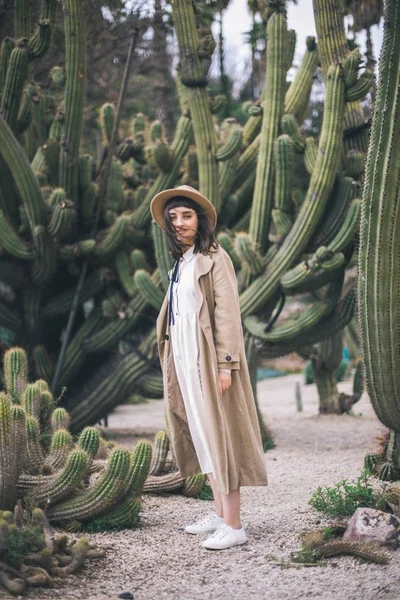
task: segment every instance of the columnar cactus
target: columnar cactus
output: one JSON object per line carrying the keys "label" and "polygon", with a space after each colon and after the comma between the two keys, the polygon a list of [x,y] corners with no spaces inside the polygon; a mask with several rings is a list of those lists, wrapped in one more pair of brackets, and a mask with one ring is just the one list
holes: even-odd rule
{"label": "columnar cactus", "polygon": [[396,432],[394,445],[397,449],[393,456],[388,456],[391,462],[396,457],[396,470],[400,467],[398,447],[400,449],[400,389],[398,381],[400,327],[398,305],[399,279],[398,266],[398,249],[400,242],[397,221],[399,207],[400,143],[399,117],[400,89],[400,7],[397,1],[390,0],[386,3],[384,36],[380,62],[380,74],[372,125],[372,129],[365,174],[365,182],[362,199],[359,262],[359,318],[361,346],[365,369],[367,390],[377,415],[384,425]]}

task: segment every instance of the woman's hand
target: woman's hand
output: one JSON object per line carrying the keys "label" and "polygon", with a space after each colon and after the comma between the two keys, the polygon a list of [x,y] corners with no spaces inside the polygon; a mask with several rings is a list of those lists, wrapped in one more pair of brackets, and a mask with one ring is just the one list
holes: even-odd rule
{"label": "woman's hand", "polygon": [[231,373],[223,372],[224,371],[219,371],[218,376],[218,385],[219,393],[221,397],[225,391],[231,387],[232,380],[231,379]]}

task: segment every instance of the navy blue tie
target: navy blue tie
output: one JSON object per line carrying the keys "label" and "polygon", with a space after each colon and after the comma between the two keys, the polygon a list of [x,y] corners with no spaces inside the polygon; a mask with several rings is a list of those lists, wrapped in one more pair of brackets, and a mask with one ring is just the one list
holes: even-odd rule
{"label": "navy blue tie", "polygon": [[179,259],[177,259],[173,267],[172,272],[170,288],[169,307],[169,326],[174,325],[173,306],[173,287],[174,283],[177,283],[179,278],[178,276],[179,270]]}

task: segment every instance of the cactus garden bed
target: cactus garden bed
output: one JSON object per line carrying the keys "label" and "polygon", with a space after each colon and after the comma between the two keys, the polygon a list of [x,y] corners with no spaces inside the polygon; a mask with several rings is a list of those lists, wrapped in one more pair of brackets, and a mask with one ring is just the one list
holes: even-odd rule
{"label": "cactus garden bed", "polygon": [[[303,389],[303,412],[297,413],[294,393],[296,380],[302,380],[302,375],[290,375],[283,378],[266,380],[258,384],[260,406],[273,431],[276,448],[265,454],[270,484],[267,488],[243,488],[243,518],[250,540],[248,544],[223,553],[208,552],[200,547],[200,539],[184,533],[183,526],[208,512],[212,504],[176,494],[158,496],[145,494],[140,528],[121,532],[88,534],[89,542],[107,548],[107,559],[100,561],[89,561],[85,569],[73,577],[64,578],[59,588],[33,590],[29,597],[46,600],[84,598],[99,600],[117,598],[120,593],[129,591],[138,600],[153,598],[171,600],[178,598],[200,600],[207,598],[268,598],[272,600],[312,599],[335,600],[396,599],[398,595],[397,573],[400,567],[400,551],[391,551],[389,565],[372,564],[350,556],[338,556],[325,560],[322,566],[285,568],[293,552],[298,552],[302,544],[301,535],[303,531],[329,525],[332,520],[310,506],[309,501],[318,486],[333,486],[342,479],[355,479],[363,469],[364,455],[376,448],[374,437],[383,430],[365,396],[358,402],[356,415],[318,416],[318,397],[315,384]],[[136,415],[143,407],[132,406],[130,423],[134,430]],[[351,390],[351,381],[339,383],[339,390],[345,392]]]}

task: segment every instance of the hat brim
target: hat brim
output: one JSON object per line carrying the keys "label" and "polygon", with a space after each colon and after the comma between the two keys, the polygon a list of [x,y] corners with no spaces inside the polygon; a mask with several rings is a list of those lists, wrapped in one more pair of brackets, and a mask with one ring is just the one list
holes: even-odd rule
{"label": "hat brim", "polygon": [[198,191],[188,186],[181,186],[177,188],[168,189],[158,193],[152,200],[150,206],[150,210],[153,218],[159,227],[166,231],[164,216],[164,211],[167,201],[172,198],[182,196],[190,199],[197,203],[202,208],[204,213],[210,220],[214,230],[217,220],[217,215],[214,207],[210,201]]}

